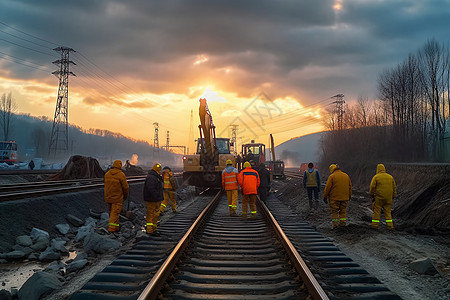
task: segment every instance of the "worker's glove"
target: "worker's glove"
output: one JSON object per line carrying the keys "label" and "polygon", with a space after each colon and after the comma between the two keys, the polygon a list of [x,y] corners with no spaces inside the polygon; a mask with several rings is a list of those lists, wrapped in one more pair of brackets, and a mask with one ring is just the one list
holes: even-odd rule
{"label": "worker's glove", "polygon": [[328,202],[327,198],[323,198],[324,203],[327,204],[328,204]]}

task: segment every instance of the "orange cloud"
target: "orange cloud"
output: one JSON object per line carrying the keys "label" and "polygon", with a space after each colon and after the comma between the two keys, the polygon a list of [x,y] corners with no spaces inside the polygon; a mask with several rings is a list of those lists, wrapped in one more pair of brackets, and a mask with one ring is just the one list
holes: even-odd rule
{"label": "orange cloud", "polygon": [[100,95],[95,97],[90,96],[83,98],[82,102],[87,105],[94,106],[104,106],[112,104],[118,106],[130,108],[151,108],[155,106],[150,102],[138,101],[129,101],[119,100],[107,97],[101,96]]}

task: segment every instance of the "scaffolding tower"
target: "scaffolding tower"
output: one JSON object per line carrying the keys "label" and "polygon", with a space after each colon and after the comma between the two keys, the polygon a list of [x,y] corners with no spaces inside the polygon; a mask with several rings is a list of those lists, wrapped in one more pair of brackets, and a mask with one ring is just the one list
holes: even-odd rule
{"label": "scaffolding tower", "polygon": [[75,63],[69,59],[70,52],[76,52],[72,48],[64,47],[58,47],[53,49],[55,51],[61,53],[61,58],[53,62],[55,65],[59,66],[59,70],[52,72],[59,80],[59,86],[54,117],[51,136],[49,146],[49,157],[52,153],[55,157],[58,154],[68,154],[69,145],[68,140],[68,99],[69,79],[69,75],[77,76],[70,71],[70,64],[75,65]]}

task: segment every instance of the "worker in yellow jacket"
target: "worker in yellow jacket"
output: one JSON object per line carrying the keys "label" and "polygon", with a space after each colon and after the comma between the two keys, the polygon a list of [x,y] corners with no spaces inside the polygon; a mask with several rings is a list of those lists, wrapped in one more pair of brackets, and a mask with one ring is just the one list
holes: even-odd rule
{"label": "worker in yellow jacket", "polygon": [[125,175],[122,171],[122,162],[119,160],[115,160],[111,169],[105,174],[104,179],[104,195],[105,201],[108,206],[110,216],[109,221],[108,232],[115,232],[119,231],[119,215],[122,210],[123,204],[123,200],[127,198],[129,190],[129,186]]}
{"label": "worker in yellow jacket", "polygon": [[329,199],[329,205],[331,213],[333,228],[336,228],[340,226],[346,226],[347,212],[348,201],[350,200],[352,193],[352,184],[349,176],[345,173],[341,171],[339,166],[335,164],[329,165],[329,170],[331,174],[328,178],[325,188],[323,196],[324,203],[328,203],[327,198]]}
{"label": "worker in yellow jacket", "polygon": [[159,208],[161,216],[163,214],[170,200],[171,207],[173,212],[177,214],[177,211],[176,194],[175,194],[177,187],[176,181],[170,168],[171,167],[165,166],[163,169],[162,175],[164,183],[163,188],[163,195],[164,199],[161,203]]}
{"label": "worker in yellow jacket", "polygon": [[397,196],[396,185],[394,178],[391,175],[387,173],[384,164],[377,164],[377,173],[372,179],[369,192],[373,200],[373,211],[372,222],[371,227],[375,229],[379,227],[381,211],[383,208],[386,224],[388,229],[393,230],[394,228],[391,213],[393,198]]}

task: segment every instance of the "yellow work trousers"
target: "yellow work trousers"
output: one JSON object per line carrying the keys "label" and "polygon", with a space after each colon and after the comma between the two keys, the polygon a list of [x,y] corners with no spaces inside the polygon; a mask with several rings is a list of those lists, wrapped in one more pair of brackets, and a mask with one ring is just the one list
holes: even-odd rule
{"label": "yellow work trousers", "polygon": [[228,202],[230,216],[232,216],[236,214],[237,202],[238,194],[238,190],[228,190],[226,191]]}
{"label": "yellow work trousers", "polygon": [[146,232],[149,233],[153,233],[157,228],[157,223],[159,216],[159,209],[161,202],[146,202]]}
{"label": "yellow work trousers", "polygon": [[115,232],[119,231],[119,215],[122,210],[123,202],[122,200],[121,202],[113,203],[107,203],[109,212],[109,218],[108,231],[111,232]]}
{"label": "yellow work trousers", "polygon": [[330,199],[329,204],[332,220],[333,228],[346,225],[346,211],[348,204],[348,200],[331,200]]}
{"label": "yellow work trousers", "polygon": [[247,218],[247,210],[249,206],[250,208],[251,215],[252,217],[250,218],[256,218],[256,212],[257,214],[256,207],[256,194],[252,194],[250,195],[242,195],[242,218]]}
{"label": "yellow work trousers", "polygon": [[373,212],[371,228],[378,228],[380,221],[381,210],[383,209],[386,223],[388,229],[394,229],[391,212],[392,206],[392,198],[391,200],[387,200],[379,198],[375,198],[375,200],[372,206]]}
{"label": "yellow work trousers", "polygon": [[163,193],[164,199],[162,203],[161,201],[160,207],[161,208],[159,208],[161,212],[164,212],[169,202],[170,201],[172,209],[173,212],[177,212],[177,207],[175,193],[173,190],[164,190]]}

